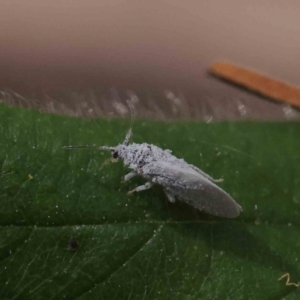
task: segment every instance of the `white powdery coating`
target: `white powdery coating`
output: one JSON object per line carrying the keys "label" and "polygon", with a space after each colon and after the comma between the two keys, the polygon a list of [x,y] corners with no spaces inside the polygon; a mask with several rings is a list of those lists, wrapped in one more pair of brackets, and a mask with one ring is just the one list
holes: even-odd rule
{"label": "white powdery coating", "polygon": [[133,143],[129,145],[123,143],[112,149],[113,153],[124,160],[124,164],[129,166],[133,171],[125,176],[125,181],[137,175],[144,177],[149,182],[144,185],[139,187],[130,192],[136,192],[148,189],[154,184],[160,184],[163,188],[170,202],[175,202],[175,197],[199,209],[211,214],[223,217],[233,218],[238,216],[242,209],[235,201],[232,197],[215,184],[216,180],[211,177],[198,168],[192,165],[187,163],[184,159],[180,159],[171,154],[171,150],[164,150],[154,145],[145,143],[139,144]]}

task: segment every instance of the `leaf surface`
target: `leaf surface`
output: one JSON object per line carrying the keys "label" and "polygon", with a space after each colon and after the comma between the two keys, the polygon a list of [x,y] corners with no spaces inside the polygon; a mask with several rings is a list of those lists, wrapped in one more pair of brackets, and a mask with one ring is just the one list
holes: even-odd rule
{"label": "leaf surface", "polygon": [[0,105],[0,114],[0,298],[5,299],[289,299],[300,299],[300,289],[285,285],[285,279],[277,281],[284,273],[290,272],[292,282],[300,281],[300,241],[299,237],[300,221],[300,128],[298,123],[239,123],[227,122],[207,124],[199,122],[178,122],[135,121],[133,142],[149,142],[162,148],[173,149],[173,154],[195,165],[215,178],[225,178],[220,186],[234,197],[243,208],[243,213],[236,219],[230,220],[213,217],[202,213],[182,202],[169,203],[160,186],[131,196],[126,195],[127,191],[144,182],[143,178],[136,178],[125,184],[121,183],[123,177],[129,170],[120,162],[99,168],[110,153],[90,149],[66,150],[61,148],[66,145],[116,145],[124,140],[129,121],[125,120],[85,120],[60,116],[43,114],[33,111]]}

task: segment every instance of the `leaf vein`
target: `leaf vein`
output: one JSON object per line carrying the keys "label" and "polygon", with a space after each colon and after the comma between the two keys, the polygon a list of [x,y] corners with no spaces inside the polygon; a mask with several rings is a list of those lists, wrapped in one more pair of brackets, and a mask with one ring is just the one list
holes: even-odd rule
{"label": "leaf vein", "polygon": [[153,233],[150,237],[134,254],[129,257],[128,258],[125,263],[122,264],[106,278],[95,284],[93,288],[86,291],[74,299],[79,299],[81,298],[87,293],[94,289],[101,284],[107,281],[120,271],[123,268],[131,261],[148,245],[153,241],[163,228],[164,224],[161,224],[157,229],[153,231]]}

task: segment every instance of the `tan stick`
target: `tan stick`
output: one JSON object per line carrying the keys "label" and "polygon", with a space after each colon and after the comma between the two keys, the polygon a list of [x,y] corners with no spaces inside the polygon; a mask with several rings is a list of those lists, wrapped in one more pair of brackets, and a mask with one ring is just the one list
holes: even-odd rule
{"label": "tan stick", "polygon": [[296,106],[300,107],[300,88],[295,87],[286,83],[270,78],[255,71],[246,69],[229,63],[221,62],[216,62],[211,66],[209,71],[213,74],[217,76],[225,79],[259,93],[274,100],[280,101]]}

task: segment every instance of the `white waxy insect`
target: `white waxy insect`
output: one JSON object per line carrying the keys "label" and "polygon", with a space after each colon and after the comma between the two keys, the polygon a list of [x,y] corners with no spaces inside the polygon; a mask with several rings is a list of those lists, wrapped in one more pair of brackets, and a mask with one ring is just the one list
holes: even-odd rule
{"label": "white waxy insect", "polygon": [[[166,195],[170,202],[174,203],[176,198],[193,206],[201,211],[220,217],[233,218],[237,217],[243,209],[231,196],[214,183],[223,181],[222,179],[216,180],[211,177],[198,168],[188,163],[184,160],[178,158],[171,154],[172,150],[164,150],[154,145],[145,143],[139,144],[134,143],[128,144],[132,133],[132,125],[134,117],[134,108],[128,100],[128,104],[131,109],[132,115],[130,128],[126,135],[125,140],[120,144],[114,147],[104,146],[97,147],[98,149],[111,151],[112,157],[104,162],[104,164],[109,161],[116,161],[121,158],[126,166],[133,170],[124,177],[124,181],[127,181],[138,175],[148,180],[144,185],[139,186],[127,193],[130,194],[150,189],[154,184],[158,184],[162,186]],[[79,147],[67,146],[63,148],[77,148]]]}

